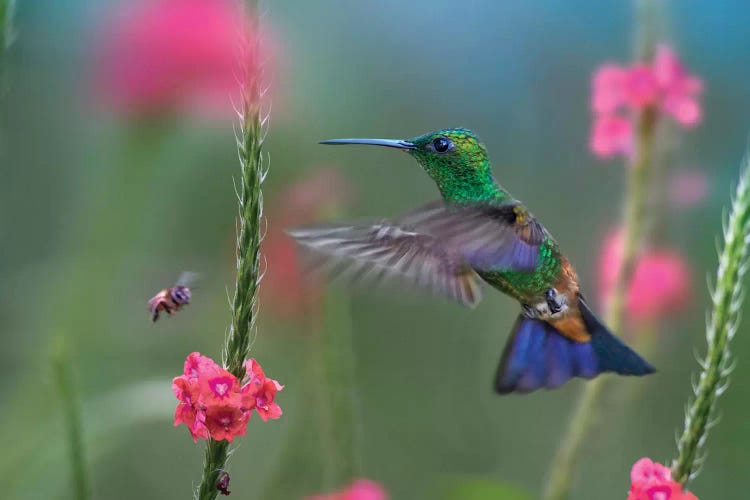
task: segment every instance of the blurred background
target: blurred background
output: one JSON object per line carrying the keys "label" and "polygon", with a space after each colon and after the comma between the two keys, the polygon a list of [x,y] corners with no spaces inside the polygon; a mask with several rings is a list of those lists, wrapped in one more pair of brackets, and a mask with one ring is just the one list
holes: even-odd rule
{"label": "blurred background", "polygon": [[[542,220],[577,267],[585,290],[600,310],[597,267],[604,238],[620,220],[626,172],[622,160],[600,160],[589,151],[591,74],[602,62],[631,60],[636,19],[630,2],[397,1],[366,2],[281,0],[262,2],[273,52],[272,119],[266,150],[272,156],[264,193],[269,225],[265,251],[269,272],[263,286],[258,334],[252,352],[269,374],[287,386],[277,397],[284,417],[264,424],[254,417],[231,462],[232,489],[238,499],[296,499],[343,486],[326,483],[314,373],[316,342],[332,327],[352,334],[362,475],[379,482],[394,499],[449,498],[536,498],[583,381],[574,380],[558,390],[497,398],[490,383],[519,306],[499,293],[490,293],[476,310],[394,289],[350,292],[300,277],[294,249],[280,232],[286,226],[336,218],[393,216],[438,197],[433,184],[412,160],[387,149],[318,147],[319,139],[353,136],[405,138],[443,127],[466,126],[479,133],[489,149],[498,180]],[[50,360],[63,337],[81,402],[88,465],[94,498],[188,498],[200,477],[204,444],[193,444],[185,427],[172,427],[175,400],[169,385],[193,350],[218,359],[230,317],[226,290],[233,290],[236,200],[231,179],[239,174],[227,77],[211,78],[189,71],[224,71],[212,52],[233,45],[221,15],[186,16],[187,29],[144,19],[130,2],[72,0],[65,2],[19,2],[14,21],[17,36],[7,59],[0,164],[0,416],[0,479],[4,498],[72,498],[59,390]],[[629,328],[630,342],[639,345],[658,368],[656,376],[612,383],[599,422],[587,438],[573,499],[626,498],[631,464],[644,455],[666,463],[675,455],[674,435],[681,427],[697,350],[704,353],[705,274],[715,274],[715,242],[750,130],[750,66],[743,63],[750,49],[750,6],[745,2],[664,1],[664,37],[704,85],[702,124],[675,134],[661,191],[664,204],[652,244],[679,254],[690,265],[690,294],[669,317],[650,318],[648,328]],[[690,488],[701,498],[743,498],[750,442],[747,353],[750,337],[741,330],[733,343],[737,361],[730,389],[720,402],[721,422],[710,434],[706,467]],[[145,302],[186,270],[201,274],[191,305],[173,317],[151,324]],[[670,194],[671,175],[699,191],[689,202]],[[167,68],[183,76],[176,83],[158,73]],[[150,50],[174,34],[174,46]]]}

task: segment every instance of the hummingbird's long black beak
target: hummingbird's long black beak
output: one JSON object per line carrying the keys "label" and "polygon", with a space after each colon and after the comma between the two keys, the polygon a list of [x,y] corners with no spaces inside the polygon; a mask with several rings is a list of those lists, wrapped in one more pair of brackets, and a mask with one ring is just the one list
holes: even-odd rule
{"label": "hummingbird's long black beak", "polygon": [[345,145],[354,144],[373,145],[390,147],[405,150],[409,150],[416,149],[416,145],[408,141],[403,140],[387,139],[354,138],[347,138],[345,139],[334,139],[322,141],[319,144],[330,145]]}

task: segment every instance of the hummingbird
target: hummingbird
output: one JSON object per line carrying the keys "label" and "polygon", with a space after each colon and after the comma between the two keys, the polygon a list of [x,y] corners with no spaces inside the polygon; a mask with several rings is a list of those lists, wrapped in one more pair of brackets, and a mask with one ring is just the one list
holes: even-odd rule
{"label": "hummingbird", "polygon": [[556,388],[574,377],[590,379],[604,372],[640,376],[656,371],[651,365],[614,335],[592,311],[581,292],[576,272],[554,238],[520,201],[516,199],[495,180],[486,147],[472,131],[464,128],[450,128],[431,132],[406,140],[382,139],[336,139],[321,141],[327,145],[373,145],[397,149],[413,157],[436,184],[442,199],[399,217],[380,221],[291,229],[290,235],[334,276],[344,274],[355,280],[371,278],[375,281],[396,278],[473,308],[479,303],[486,285],[508,295],[520,303],[520,311],[501,356],[493,387],[499,394],[526,393],[542,388]]}

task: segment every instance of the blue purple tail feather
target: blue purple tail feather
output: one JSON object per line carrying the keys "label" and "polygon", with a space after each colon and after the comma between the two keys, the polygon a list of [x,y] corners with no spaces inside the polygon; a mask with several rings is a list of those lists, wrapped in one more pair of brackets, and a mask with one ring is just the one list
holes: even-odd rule
{"label": "blue purple tail feather", "polygon": [[550,389],[558,387],[574,377],[590,379],[604,372],[613,372],[624,375],[644,375],[654,372],[653,367],[611,333],[591,311],[582,299],[579,299],[579,306],[586,326],[591,337],[590,342],[576,342],[562,335],[550,324],[544,321],[528,318],[523,315],[519,316],[503,353],[497,374],[495,388],[497,392],[502,394],[514,392],[527,393],[543,387]]}

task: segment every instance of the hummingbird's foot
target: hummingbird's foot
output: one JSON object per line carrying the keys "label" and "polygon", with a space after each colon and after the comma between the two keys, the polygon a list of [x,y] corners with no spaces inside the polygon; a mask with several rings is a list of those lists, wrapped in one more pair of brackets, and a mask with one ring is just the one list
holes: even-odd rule
{"label": "hummingbird's foot", "polygon": [[564,295],[558,295],[556,288],[548,288],[545,293],[545,297],[548,309],[552,315],[556,314],[563,310],[566,304],[566,299]]}

